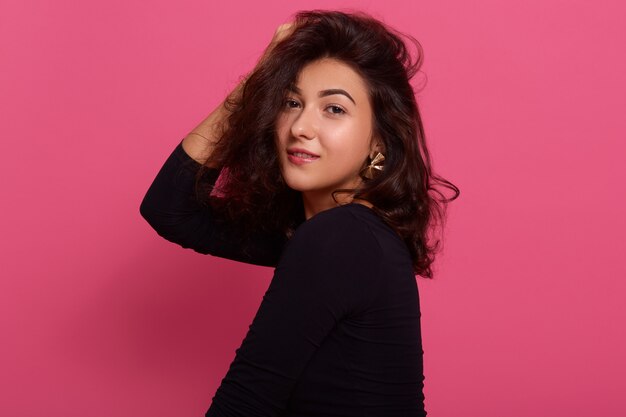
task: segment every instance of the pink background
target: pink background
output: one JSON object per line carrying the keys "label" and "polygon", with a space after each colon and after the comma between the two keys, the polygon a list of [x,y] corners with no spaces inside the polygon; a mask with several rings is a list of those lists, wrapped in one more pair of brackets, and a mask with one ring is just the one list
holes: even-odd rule
{"label": "pink background", "polygon": [[273,271],[195,253],[161,240],[139,215],[139,204],[156,172],[177,143],[215,106],[261,53],[276,27],[298,9],[360,7],[420,40],[424,47],[427,85],[418,96],[437,171],[461,187],[462,197],[451,206],[444,251],[436,262],[436,280],[418,279],[422,302],[426,404],[429,415],[440,417],[467,416],[626,416],[625,268],[624,264],[626,119],[624,8],[621,1],[347,1],[181,2],[118,0],[100,2],[3,0],[0,6],[0,166],[2,182],[0,314],[0,416],[36,416],[203,416],[253,317]]}

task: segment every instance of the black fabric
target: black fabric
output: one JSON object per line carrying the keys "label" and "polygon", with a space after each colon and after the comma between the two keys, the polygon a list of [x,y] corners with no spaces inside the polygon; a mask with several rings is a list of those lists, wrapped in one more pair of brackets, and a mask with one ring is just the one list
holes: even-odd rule
{"label": "black fabric", "polygon": [[[285,243],[285,237],[258,233],[251,236],[239,229],[237,224],[228,224],[218,223],[216,217],[209,207],[199,204],[195,197],[196,172],[202,167],[183,150],[181,141],[167,159],[149,188],[140,206],[140,213],[156,231],[162,237],[185,248],[190,248],[202,254],[208,254],[247,263],[265,266],[275,266]],[[204,185],[215,183],[219,175],[219,169],[210,169],[203,177]],[[246,237],[243,245],[242,239]]]}
{"label": "black fabric", "polygon": [[276,265],[274,275],[251,325],[215,395],[206,416],[216,417],[295,416],[381,416],[425,416],[423,389],[423,353],[421,339],[419,296],[409,252],[401,239],[369,207],[353,203],[325,210],[301,224],[287,243],[276,237],[261,236],[242,254],[240,248],[230,244],[229,233],[236,233],[236,227],[226,230],[221,226],[216,230],[210,211],[200,208],[193,200],[193,173],[200,166],[188,156],[179,144],[163,166],[142,202],[141,213],[162,237],[199,252],[261,265]]}

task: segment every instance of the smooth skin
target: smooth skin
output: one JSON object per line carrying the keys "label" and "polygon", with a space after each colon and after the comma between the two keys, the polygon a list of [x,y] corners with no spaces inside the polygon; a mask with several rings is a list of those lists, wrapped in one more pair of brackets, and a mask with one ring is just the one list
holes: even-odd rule
{"label": "smooth skin", "polygon": [[[368,156],[372,158],[381,148],[380,142],[372,136],[373,114],[366,84],[361,76],[344,63],[335,59],[325,58],[309,64],[303,68],[298,77],[295,91],[288,92],[283,109],[277,120],[276,144],[282,174],[288,186],[302,193],[306,220],[320,212],[338,205],[353,202],[372,207],[368,201],[354,199],[351,193],[337,193],[335,202],[331,193],[338,188],[357,188],[362,180],[359,173],[365,166]],[[205,163],[213,150],[213,144],[217,141],[219,132],[228,115],[223,102],[183,139],[182,147],[189,156],[201,164]],[[290,34],[294,26],[288,22],[277,29],[271,42],[259,62],[268,54],[276,43]],[[298,148],[318,155],[312,161],[303,163],[294,158],[292,148]],[[229,95],[239,94],[243,81]]]}
{"label": "smooth skin", "polygon": [[[365,81],[347,64],[333,58],[324,58],[306,65],[299,74],[294,91],[288,92],[283,109],[277,120],[276,146],[283,178],[289,187],[302,193],[306,219],[324,210],[353,201],[351,194],[336,193],[337,202],[333,199],[332,192],[338,189],[358,187],[362,180],[359,173],[366,165],[369,156],[373,157],[380,148],[379,142],[373,139],[373,114]],[[307,157],[300,153],[302,151],[316,156]],[[354,201],[367,205],[365,201]]]}

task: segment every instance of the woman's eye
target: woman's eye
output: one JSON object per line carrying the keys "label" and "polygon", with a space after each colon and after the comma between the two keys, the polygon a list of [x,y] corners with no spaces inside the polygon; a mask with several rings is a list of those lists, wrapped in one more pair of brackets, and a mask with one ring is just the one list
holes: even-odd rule
{"label": "woman's eye", "polygon": [[333,105],[329,106],[326,108],[333,114],[342,114],[346,112],[341,108],[341,107]]}
{"label": "woman's eye", "polygon": [[296,108],[300,105],[299,104],[296,100],[291,99],[287,99],[285,102],[285,106],[288,108]]}

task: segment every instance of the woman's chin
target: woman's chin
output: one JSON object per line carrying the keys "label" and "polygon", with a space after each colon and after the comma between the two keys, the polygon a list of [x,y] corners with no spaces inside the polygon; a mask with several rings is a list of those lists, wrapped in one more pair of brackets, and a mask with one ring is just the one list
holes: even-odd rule
{"label": "woman's chin", "polygon": [[303,180],[291,179],[285,178],[285,182],[290,189],[301,192],[305,192],[314,190],[315,188],[309,181]]}

